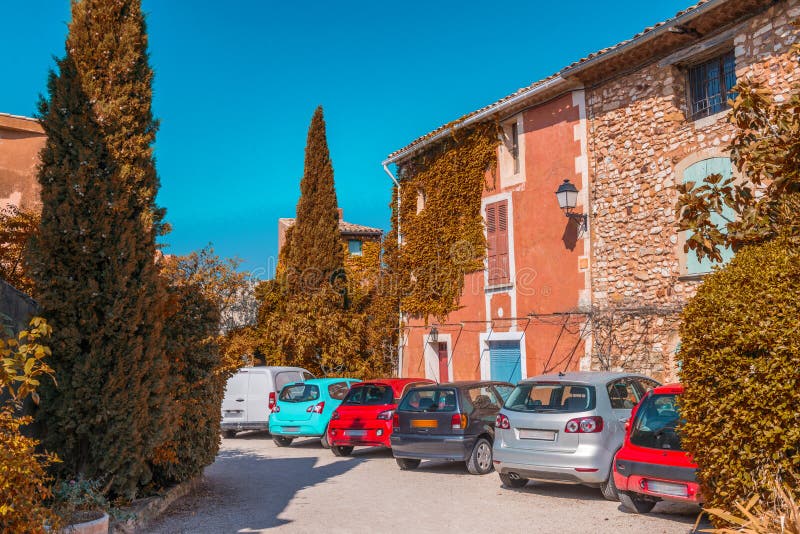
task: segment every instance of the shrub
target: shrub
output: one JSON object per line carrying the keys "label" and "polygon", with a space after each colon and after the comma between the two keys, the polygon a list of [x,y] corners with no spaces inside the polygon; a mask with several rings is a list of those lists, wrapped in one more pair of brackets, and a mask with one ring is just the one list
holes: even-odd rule
{"label": "shrub", "polygon": [[45,525],[57,526],[56,518],[44,503],[51,495],[46,467],[58,460],[54,456],[36,453],[37,441],[22,434],[21,428],[31,422],[29,417],[18,417],[18,411],[23,401],[30,395],[36,400],[36,389],[42,376],[50,373],[50,368],[42,361],[51,351],[39,341],[50,335],[50,328],[42,318],[33,318],[30,324],[30,328],[9,339],[0,339],[0,397],[8,398],[0,407],[0,533],[37,533],[45,531]]}
{"label": "shrub", "polygon": [[774,497],[771,501],[765,502],[756,494],[745,503],[736,503],[736,511],[728,511],[714,508],[705,510],[713,517],[717,517],[734,526],[734,528],[722,528],[709,531],[714,534],[771,534],[775,533],[788,534],[800,534],[800,506],[788,487],[782,486],[775,480],[773,484]]}
{"label": "shrub", "polygon": [[735,502],[754,494],[766,499],[772,494],[769,481],[782,477],[791,493],[798,494],[798,480],[786,476],[800,469],[798,446],[800,442],[800,376],[798,369],[800,358],[800,250],[785,240],[779,239],[762,245],[742,248],[728,265],[708,276],[684,311],[681,329],[681,379],[685,387],[681,409],[686,421],[683,427],[684,444],[699,465],[698,474],[707,503],[712,507],[732,510]]}

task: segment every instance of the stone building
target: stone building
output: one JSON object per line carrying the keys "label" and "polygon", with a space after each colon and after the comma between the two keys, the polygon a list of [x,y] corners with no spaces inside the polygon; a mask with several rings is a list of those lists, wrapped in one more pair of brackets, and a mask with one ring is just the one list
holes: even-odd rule
{"label": "stone building", "polygon": [[699,182],[711,174],[736,175],[726,150],[735,131],[728,120],[727,92],[740,80],[747,78],[762,82],[781,101],[800,77],[797,59],[790,50],[798,35],[791,23],[800,16],[800,3],[796,0],[706,0],[626,41],[572,65],[560,73],[566,79],[579,79],[586,89],[588,134],[590,151],[592,255],[591,263],[593,352],[592,367],[631,368],[665,378],[675,378],[679,312],[712,266],[683,251],[684,236],[677,230],[675,208],[678,196],[675,185],[689,181]]}
{"label": "stone building", "polygon": [[[390,155],[383,165],[401,165],[416,152],[473,123],[495,121],[504,126],[498,158],[501,181],[500,195],[507,203],[513,257],[507,285],[491,288],[488,271],[466,276],[461,306],[437,330],[437,340],[443,327],[454,330],[445,342],[460,340],[457,349],[430,349],[431,327],[402,314],[406,327],[401,340],[401,373],[451,379],[492,377],[491,335],[516,333],[523,377],[548,369],[547,354],[561,355],[564,332],[581,357],[570,360],[571,368],[636,370],[666,380],[676,377],[679,313],[712,266],[683,251],[684,236],[676,229],[676,185],[686,181],[701,181],[710,174],[737,175],[725,150],[735,132],[728,118],[728,93],[737,81],[748,77],[763,83],[781,101],[800,78],[797,59],[790,50],[798,35],[791,21],[800,18],[800,0],[703,0],[625,41],[584,58],[553,75],[424,136]],[[553,194],[561,180],[569,180],[580,189],[574,215],[587,215],[589,228],[566,254],[553,239],[551,229],[565,230],[564,220]],[[537,272],[533,295],[520,297],[525,272]],[[514,148],[523,172],[509,172],[509,151]],[[545,323],[565,325],[561,336],[547,332]],[[519,140],[509,144],[510,126],[515,124]]]}
{"label": "stone building", "polygon": [[46,141],[46,137],[42,128],[38,121],[31,118],[0,113],[0,209],[11,206],[29,210],[39,210],[41,206],[39,187],[36,176],[36,171],[39,160],[39,153]]}

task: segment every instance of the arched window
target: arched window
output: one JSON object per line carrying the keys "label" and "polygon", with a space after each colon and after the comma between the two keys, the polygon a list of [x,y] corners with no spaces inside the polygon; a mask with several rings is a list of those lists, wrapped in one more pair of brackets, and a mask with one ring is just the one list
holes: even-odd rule
{"label": "arched window", "polygon": [[[713,174],[721,174],[725,180],[732,176],[733,170],[730,159],[725,157],[711,157],[697,162],[687,167],[683,172],[683,183],[692,182],[699,184],[703,182],[705,178]],[[687,254],[685,265],[685,274],[690,275],[704,274],[711,272],[714,262],[707,259],[700,261],[691,249]],[[711,219],[713,223],[722,228],[726,222],[724,217],[718,214],[712,214]],[[730,248],[722,249],[722,263],[727,263],[733,256],[733,252]],[[734,211],[726,206],[723,210],[723,216],[732,220],[735,216]]]}

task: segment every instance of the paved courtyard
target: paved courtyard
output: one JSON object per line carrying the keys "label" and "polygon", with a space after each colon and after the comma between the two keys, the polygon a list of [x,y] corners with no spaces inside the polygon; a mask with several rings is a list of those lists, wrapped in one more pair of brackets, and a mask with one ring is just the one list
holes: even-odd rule
{"label": "paved courtyard", "polygon": [[463,532],[505,533],[526,532],[569,534],[574,533],[608,533],[685,534],[691,532],[699,509],[689,506],[659,503],[651,514],[641,516],[624,512],[618,503],[605,501],[598,490],[579,486],[533,483],[521,490],[504,489],[495,473],[480,477],[467,474],[463,464],[424,462],[417,471],[401,472],[388,450],[358,448],[350,458],[337,458],[328,450],[322,449],[318,440],[299,440],[289,448],[277,448],[267,433],[253,432],[231,439],[225,439],[216,462],[206,469],[204,484],[198,492],[174,503],[161,520],[147,531],[157,533],[313,532],[421,532],[428,533]]}

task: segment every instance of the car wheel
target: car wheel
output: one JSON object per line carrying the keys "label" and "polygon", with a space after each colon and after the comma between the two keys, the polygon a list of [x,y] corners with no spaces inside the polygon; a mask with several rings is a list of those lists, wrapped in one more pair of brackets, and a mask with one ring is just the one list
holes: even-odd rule
{"label": "car wheel", "polygon": [[330,448],[330,445],[327,434],[328,430],[326,426],[325,430],[320,439],[320,442],[323,448],[327,449]]}
{"label": "car wheel", "polygon": [[294,439],[290,437],[274,435],[273,438],[273,442],[279,447],[289,447]]}
{"label": "car wheel", "polygon": [[480,438],[476,443],[466,463],[467,469],[472,475],[483,475],[489,473],[493,468],[492,444],[486,438]]}
{"label": "car wheel", "polygon": [[652,510],[656,503],[655,501],[642,499],[635,494],[623,493],[619,493],[619,498],[623,506],[632,512],[642,514],[648,513]]}
{"label": "car wheel", "polygon": [[416,469],[420,465],[421,461],[420,459],[396,458],[396,461],[401,470],[411,470]]}
{"label": "car wheel", "polygon": [[331,449],[334,455],[340,457],[349,456],[352,452],[354,448],[353,446],[331,446]]}
{"label": "car wheel", "polygon": [[232,439],[236,437],[237,433],[235,430],[225,430],[223,434],[225,438],[230,439]]}
{"label": "car wheel", "polygon": [[499,473],[499,476],[503,485],[509,488],[522,488],[528,483],[529,479],[520,477],[516,477],[512,478],[509,474],[503,473]]}
{"label": "car wheel", "polygon": [[605,482],[601,483],[600,488],[603,496],[606,500],[613,501],[618,501],[620,500],[618,491],[615,482],[614,477],[613,464],[608,477],[608,478]]}

